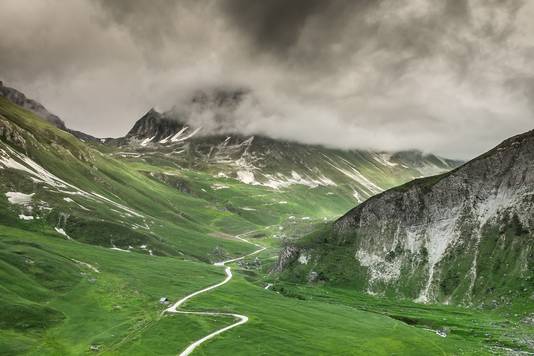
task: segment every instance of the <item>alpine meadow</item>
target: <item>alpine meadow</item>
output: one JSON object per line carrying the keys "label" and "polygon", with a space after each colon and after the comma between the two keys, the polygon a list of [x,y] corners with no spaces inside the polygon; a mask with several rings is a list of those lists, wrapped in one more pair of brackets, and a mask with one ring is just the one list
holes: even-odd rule
{"label": "alpine meadow", "polygon": [[534,3],[521,0],[486,1],[474,0],[290,0],[71,0],[2,0],[0,8],[0,355],[534,355],[534,69],[530,64],[534,50]]}

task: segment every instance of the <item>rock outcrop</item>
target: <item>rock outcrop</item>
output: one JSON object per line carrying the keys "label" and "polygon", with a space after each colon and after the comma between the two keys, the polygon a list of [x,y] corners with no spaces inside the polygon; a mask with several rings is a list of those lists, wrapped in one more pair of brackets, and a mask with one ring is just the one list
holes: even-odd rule
{"label": "rock outcrop", "polygon": [[[436,301],[468,304],[498,297],[499,302],[505,303],[515,297],[533,295],[534,287],[534,130],[507,140],[489,152],[448,173],[414,181],[372,197],[337,220],[329,230],[319,235],[307,249],[313,263],[308,267],[320,271],[327,278],[357,282],[358,287],[369,292],[407,297],[423,302]],[[337,256],[348,270],[343,274],[335,273],[330,261],[333,257],[333,250],[345,257]],[[302,269],[296,259],[288,268],[295,270]]]}

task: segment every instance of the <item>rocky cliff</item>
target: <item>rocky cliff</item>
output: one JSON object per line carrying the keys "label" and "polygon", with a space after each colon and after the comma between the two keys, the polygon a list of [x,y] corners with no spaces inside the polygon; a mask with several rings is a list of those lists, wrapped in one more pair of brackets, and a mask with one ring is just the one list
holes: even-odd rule
{"label": "rocky cliff", "polygon": [[136,122],[125,138],[129,141],[133,139],[141,140],[142,143],[144,139],[145,145],[149,142],[159,142],[166,139],[168,140],[182,129],[184,125],[177,120],[171,118],[153,109],[151,109],[142,117]]}
{"label": "rocky cliff", "polygon": [[306,274],[314,272],[321,279],[338,283],[349,283],[367,292],[407,297],[421,302],[434,301],[470,304],[475,302],[496,304],[505,303],[518,296],[533,297],[534,287],[534,130],[507,140],[489,152],[446,174],[417,180],[372,197],[339,219],[335,223],[305,240],[292,244],[287,248],[292,252],[288,258],[287,250],[278,267],[293,278],[305,280]]}

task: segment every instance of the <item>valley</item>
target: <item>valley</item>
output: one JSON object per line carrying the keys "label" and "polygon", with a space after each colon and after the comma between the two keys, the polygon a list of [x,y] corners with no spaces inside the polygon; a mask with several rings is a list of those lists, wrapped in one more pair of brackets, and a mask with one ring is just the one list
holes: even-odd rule
{"label": "valley", "polygon": [[[390,288],[378,283],[367,290],[367,271],[355,264],[352,240],[340,241],[330,230],[346,212],[390,193],[408,191],[413,184],[436,181],[434,174],[455,174],[462,162],[414,151],[388,152],[334,149],[271,139],[266,137],[223,134],[205,136],[202,130],[151,109],[124,138],[99,140],[71,132],[4,98],[0,98],[0,289],[0,354],[55,355],[101,354],[106,355],[174,355],[190,351],[194,355],[359,354],[468,355],[533,352],[531,267],[500,289],[515,290],[504,303],[490,302],[500,294],[470,305],[456,291],[447,306],[445,297],[416,303],[422,281],[416,280],[417,288]],[[519,258],[513,247],[505,257],[507,263],[531,256],[531,231],[525,222],[519,232],[524,257]],[[504,241],[517,235],[513,225]],[[521,270],[521,264],[502,273]]]}

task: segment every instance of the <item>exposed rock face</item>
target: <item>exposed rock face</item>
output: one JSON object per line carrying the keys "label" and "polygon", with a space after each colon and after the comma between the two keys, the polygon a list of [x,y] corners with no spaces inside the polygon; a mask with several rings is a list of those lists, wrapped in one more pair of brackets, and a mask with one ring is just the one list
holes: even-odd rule
{"label": "exposed rock face", "polygon": [[0,138],[16,146],[21,148],[26,149],[26,141],[19,131],[15,128],[13,124],[7,120],[0,119]]}
{"label": "exposed rock face", "polygon": [[329,275],[325,263],[332,255],[328,244],[340,247],[353,271],[350,279],[360,281],[360,287],[372,293],[384,293],[409,297],[422,302],[431,301],[470,303],[496,294],[505,295],[500,300],[504,303],[517,294],[531,295],[534,284],[534,130],[507,140],[493,150],[449,173],[443,175],[417,180],[372,197],[337,220],[331,230],[322,235],[323,242],[317,242],[312,252],[317,265],[325,268],[324,274]]}
{"label": "exposed rock face", "polygon": [[170,138],[183,128],[183,124],[176,120],[168,117],[160,113],[153,109],[151,109],[135,123],[133,127],[125,137],[129,139],[134,138],[140,140],[151,139],[151,142],[158,142],[166,138]]}
{"label": "exposed rock face", "polygon": [[272,271],[278,273],[282,271],[291,263],[295,261],[298,257],[299,253],[299,249],[293,246],[284,246],[286,247],[282,248],[279,254],[279,257],[275,266]]}

